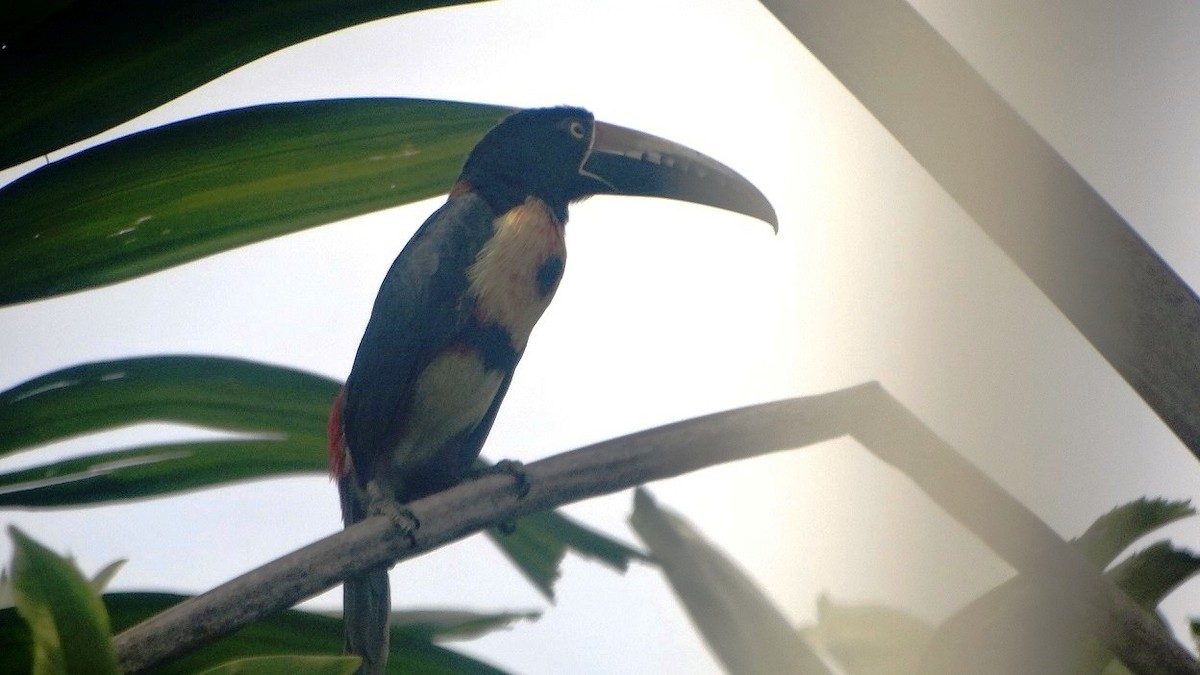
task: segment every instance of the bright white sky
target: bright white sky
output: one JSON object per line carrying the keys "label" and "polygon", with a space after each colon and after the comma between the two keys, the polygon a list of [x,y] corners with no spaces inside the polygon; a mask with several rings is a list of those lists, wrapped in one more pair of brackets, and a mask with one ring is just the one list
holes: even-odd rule
{"label": "bright white sky", "polygon": [[[1067,537],[1115,504],[1144,495],[1187,498],[1200,493],[1200,466],[1080,336],[861,106],[760,5],[749,0],[584,2],[515,1],[424,13],[355,28],[266,57],[121,128],[123,133],[220,109],[273,101],[348,96],[418,96],[526,106],[586,105],[602,119],[671,138],[721,160],[757,183],[779,210],[780,234],[748,218],[677,202],[598,197],[574,209],[568,231],[570,262],[557,299],[536,330],[485,454],[531,460],[589,442],[716,410],[877,380]],[[1167,3],[922,0],[913,3],[1194,286],[1200,277],[1196,229],[1200,120],[1195,115],[1200,9]],[[260,359],[345,377],[379,282],[401,245],[440,200],[432,200],[254,246],[111,288],[0,311],[0,389],[70,363],[142,354],[194,352]],[[651,490],[730,552],[798,624],[811,621],[820,592],[837,600],[885,602],[934,621],[1008,574],[1005,566],[901,477],[847,440],[655,483]],[[391,575],[397,604],[492,610],[542,608],[543,619],[459,647],[520,672],[713,672],[717,668],[655,571],[639,566],[622,578],[592,563],[568,559],[555,606],[547,606],[486,541],[478,537],[399,567]],[[335,488],[316,477],[282,480],[87,511],[12,513],[7,517],[50,546],[73,552],[89,573],[115,558],[131,559],[114,586],[199,592],[340,527]],[[631,498],[625,494],[572,506],[569,513],[624,538]],[[135,444],[164,432],[146,428],[65,444],[60,454]],[[1200,606],[1194,583],[1165,603],[1175,627]],[[1200,543],[1200,522],[1170,528],[1180,545]],[[311,604],[334,608],[341,598],[336,590]]]}

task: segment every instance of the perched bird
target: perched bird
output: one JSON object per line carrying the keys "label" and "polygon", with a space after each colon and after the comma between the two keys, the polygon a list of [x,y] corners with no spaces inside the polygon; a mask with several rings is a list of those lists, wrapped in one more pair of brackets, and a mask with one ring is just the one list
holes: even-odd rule
{"label": "perched bird", "polygon": [[[489,131],[470,153],[446,203],[419,228],[392,265],[381,286],[346,385],[330,415],[330,468],[339,488],[344,523],[347,527],[390,505],[408,502],[449,487],[464,477],[479,454],[534,327],[556,292],[566,261],[564,230],[570,202],[601,193],[665,196],[714,205],[760,217],[774,225],[774,213],[766,199],[740,175],[703,155],[659,138],[595,121],[591,113],[581,108],[559,107],[515,112]],[[346,650],[363,658],[362,673],[382,673],[386,667],[390,605],[387,569],[382,567],[344,582]]]}

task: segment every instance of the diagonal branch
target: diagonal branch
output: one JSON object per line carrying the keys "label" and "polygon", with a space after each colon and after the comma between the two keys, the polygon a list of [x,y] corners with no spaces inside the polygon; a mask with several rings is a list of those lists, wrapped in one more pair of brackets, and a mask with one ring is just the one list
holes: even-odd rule
{"label": "diagonal branch", "polygon": [[1101,577],[1099,571],[1030,512],[933,433],[875,382],[824,394],[747,407],[655,428],[557,455],[526,466],[531,490],[518,501],[509,477],[491,474],[408,505],[421,525],[411,540],[384,517],[374,517],[283,557],[160,614],[116,636],[115,643],[123,670],[140,671],[185,653],[336,585],[346,577],[386,563],[401,561],[466,536],[497,522],[725,462],[811,444],[849,434],[878,456],[910,476],[925,492],[1011,564],[1064,604],[1129,666],[1138,672],[1200,673],[1191,656],[1133,602]]}
{"label": "diagonal branch", "polygon": [[1198,458],[1200,451],[1200,298],[1109,204],[905,0],[762,0],[764,5],[835,75],[1045,294]]}

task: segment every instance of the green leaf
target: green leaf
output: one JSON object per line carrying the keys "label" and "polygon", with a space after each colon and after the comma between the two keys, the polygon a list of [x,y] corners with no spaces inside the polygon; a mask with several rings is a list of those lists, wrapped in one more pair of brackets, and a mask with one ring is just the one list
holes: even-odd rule
{"label": "green leaf", "polygon": [[157,444],[138,448],[102,452],[0,475],[0,506],[57,507],[162,495],[241,480],[297,473],[318,473],[326,470],[326,421],[329,408],[341,385],[335,380],[279,366],[225,358],[190,356],[160,356],[85,364],[43,375],[0,394],[0,451],[8,453],[82,434],[142,422],[167,421],[270,435],[259,438]]}
{"label": "green leaf", "polygon": [[645,561],[650,559],[646,554],[589,527],[557,511],[545,511],[528,516],[518,521],[518,531],[521,526],[534,526],[542,528],[552,536],[562,541],[569,549],[586,558],[594,559],[624,573],[632,559]]}
{"label": "green leaf", "polygon": [[402,630],[404,634],[416,638],[424,637],[430,640],[460,640],[477,638],[494,631],[508,628],[518,620],[535,620],[541,617],[539,612],[482,613],[453,610],[403,610],[391,612],[392,625]]}
{"label": "green leaf", "polygon": [[310,439],[266,440],[205,441],[163,444],[96,454],[0,475],[0,506],[33,508],[38,507],[59,507],[120,501],[172,494],[235,482],[298,473],[321,473],[326,467],[324,444]]}
{"label": "green leaf", "polygon": [[566,545],[539,525],[535,519],[526,524],[534,516],[530,516],[516,521],[511,532],[495,527],[487,529],[488,536],[541,594],[549,600],[554,600],[554,584],[560,576],[560,567],[566,552]]}
{"label": "green leaf", "polygon": [[116,657],[110,639],[109,618],[99,595],[71,563],[28,537],[15,527],[10,525],[9,532],[14,544],[13,575],[16,609],[28,625],[32,642],[32,669],[34,673],[66,673],[70,672],[117,673]]}
{"label": "green leaf", "polygon": [[[1112,663],[1113,655],[1079,623],[1054,594],[1017,576],[990,590],[951,616],[938,629],[919,672],[955,674],[965,668],[981,673],[1044,672],[1101,673]],[[1150,613],[1166,595],[1200,570],[1200,558],[1163,541],[1136,553],[1106,572],[1105,576]],[[1121,506],[1100,517],[1079,539],[1071,542],[1096,561],[1110,560],[1136,538],[1193,512],[1188,503],[1142,499]]]}
{"label": "green leaf", "polygon": [[281,656],[267,656],[238,659],[201,671],[201,675],[351,675],[361,666],[361,658],[354,656],[312,656],[285,655]]}
{"label": "green leaf", "polygon": [[84,434],[142,422],[167,421],[245,432],[261,432],[325,445],[327,413],[342,384],[336,380],[280,366],[235,359],[201,356],[159,356],[88,363],[64,369],[29,380],[0,394],[0,455]]}
{"label": "green leaf", "polygon": [[33,635],[28,623],[21,617],[16,608],[11,606],[0,608],[0,675],[27,675],[33,671]]}
{"label": "green leaf", "polygon": [[0,568],[0,609],[13,607],[15,603],[14,593],[11,576],[10,578],[7,568]]}
{"label": "green leaf", "polygon": [[630,522],[662,569],[673,590],[714,653],[731,673],[773,673],[796,672],[808,675],[831,672],[813,651],[806,639],[796,631],[765,595],[730,561],[681,518],[659,508],[645,489],[635,491],[634,509]]}
{"label": "green leaf", "polygon": [[[297,610],[288,610],[265,620],[249,625],[231,635],[173,662],[155,669],[156,674],[192,673],[237,659],[280,654],[331,656],[341,654],[343,643],[341,618]],[[391,654],[389,662],[398,672],[495,674],[502,672],[480,661],[435,644],[433,640],[469,637],[510,625],[512,621],[535,616],[529,613],[478,614],[465,612],[416,611],[395,613],[391,633]],[[114,632],[120,632],[185,600],[189,596],[161,593],[123,592],[105,594],[102,598],[111,618]],[[29,629],[15,611],[0,609],[0,675],[29,673],[29,641],[20,639]]]}
{"label": "green leaf", "polygon": [[[413,642],[423,640],[464,639],[482,636],[488,632],[508,628],[514,621],[535,619],[540,615],[536,612],[479,613],[455,610],[405,610],[392,613],[392,640]],[[249,626],[259,635],[277,644],[280,649],[289,649],[312,640],[329,639],[339,650],[341,646],[341,617],[299,610],[289,610]],[[178,594],[147,592],[115,592],[102,595],[103,601],[109,610],[115,632],[120,632],[192,597]]]}
{"label": "green leaf", "polygon": [[11,44],[58,11],[71,4],[74,0],[9,0],[0,7],[0,44]]}
{"label": "green leaf", "polygon": [[89,583],[92,588],[97,594],[101,594],[128,561],[124,559],[119,559],[103,567],[97,574],[93,576]]}
{"label": "green leaf", "polygon": [[835,658],[847,675],[907,675],[920,672],[917,666],[934,630],[932,626],[900,610],[876,605],[850,605],[835,603],[823,595],[818,601],[818,621],[806,633],[813,642],[826,648]]}
{"label": "green leaf", "polygon": [[[1154,616],[1158,616],[1154,609],[1171,592],[1200,571],[1200,557],[1189,551],[1173,547],[1169,542],[1163,541],[1135,553],[1108,571],[1105,576],[1120,588],[1132,599]],[[1089,649],[1079,657],[1079,672],[1109,675],[1129,671],[1126,667],[1114,658],[1113,654],[1096,640],[1088,640]]]}
{"label": "green leaf", "polygon": [[1200,570],[1200,556],[1185,549],[1176,548],[1166,541],[1161,541],[1135,553],[1106,572],[1106,577],[1120,588],[1132,599],[1151,613],[1163,599]]}
{"label": "green leaf", "polygon": [[[0,452],[10,453],[86,433],[148,421],[169,421],[268,435],[264,438],[162,443],[137,448],[105,451],[0,475],[0,506],[33,508],[68,506],[145,498],[272,476],[326,472],[326,422],[328,410],[342,383],[331,379],[275,365],[215,357],[161,356],[84,364],[41,376],[0,394]],[[642,553],[558,513],[544,512],[519,519],[512,534],[488,531],[497,545],[544,595],[551,598],[562,560],[568,548],[623,571],[631,558],[645,558]]]}
{"label": "green leaf", "polygon": [[[556,511],[545,511],[526,516],[517,520],[510,531],[499,528],[488,528],[487,534],[506,556],[547,599],[554,600],[553,584],[559,578],[561,563],[569,549],[584,557],[597,560],[623,573],[632,559],[647,560],[645,554],[582,524]],[[481,458],[475,462],[476,471],[491,464]]]}
{"label": "green leaf", "polygon": [[0,189],[0,304],[12,304],[129,279],[265,239],[448,192],[468,152],[485,132],[512,109],[486,105],[425,100],[380,98],[312,101],[258,106],[206,115],[124,137],[45,166]]}
{"label": "green leaf", "polygon": [[[167,102],[235,68],[290,45],[366,21],[439,6],[466,4],[475,0],[263,0],[255,3],[236,0],[199,0],[191,2],[141,2],[137,0],[57,0],[45,3],[5,3],[0,11],[0,38],[6,46],[0,61],[0,121],[0,168],[16,164],[88,137]],[[55,14],[50,10],[54,5],[65,7]]]}
{"label": "green leaf", "polygon": [[1100,568],[1105,568],[1123,551],[1135,541],[1151,532],[1172,522],[1196,514],[1189,500],[1178,501],[1143,498],[1116,507],[1096,520],[1074,543]]}

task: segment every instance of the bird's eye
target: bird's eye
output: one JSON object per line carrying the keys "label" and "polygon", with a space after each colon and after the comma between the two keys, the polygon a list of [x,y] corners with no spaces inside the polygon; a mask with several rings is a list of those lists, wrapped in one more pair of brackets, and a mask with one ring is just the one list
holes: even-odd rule
{"label": "bird's eye", "polygon": [[583,139],[585,136],[585,128],[582,122],[575,120],[570,123],[568,129],[572,136],[577,139]]}

